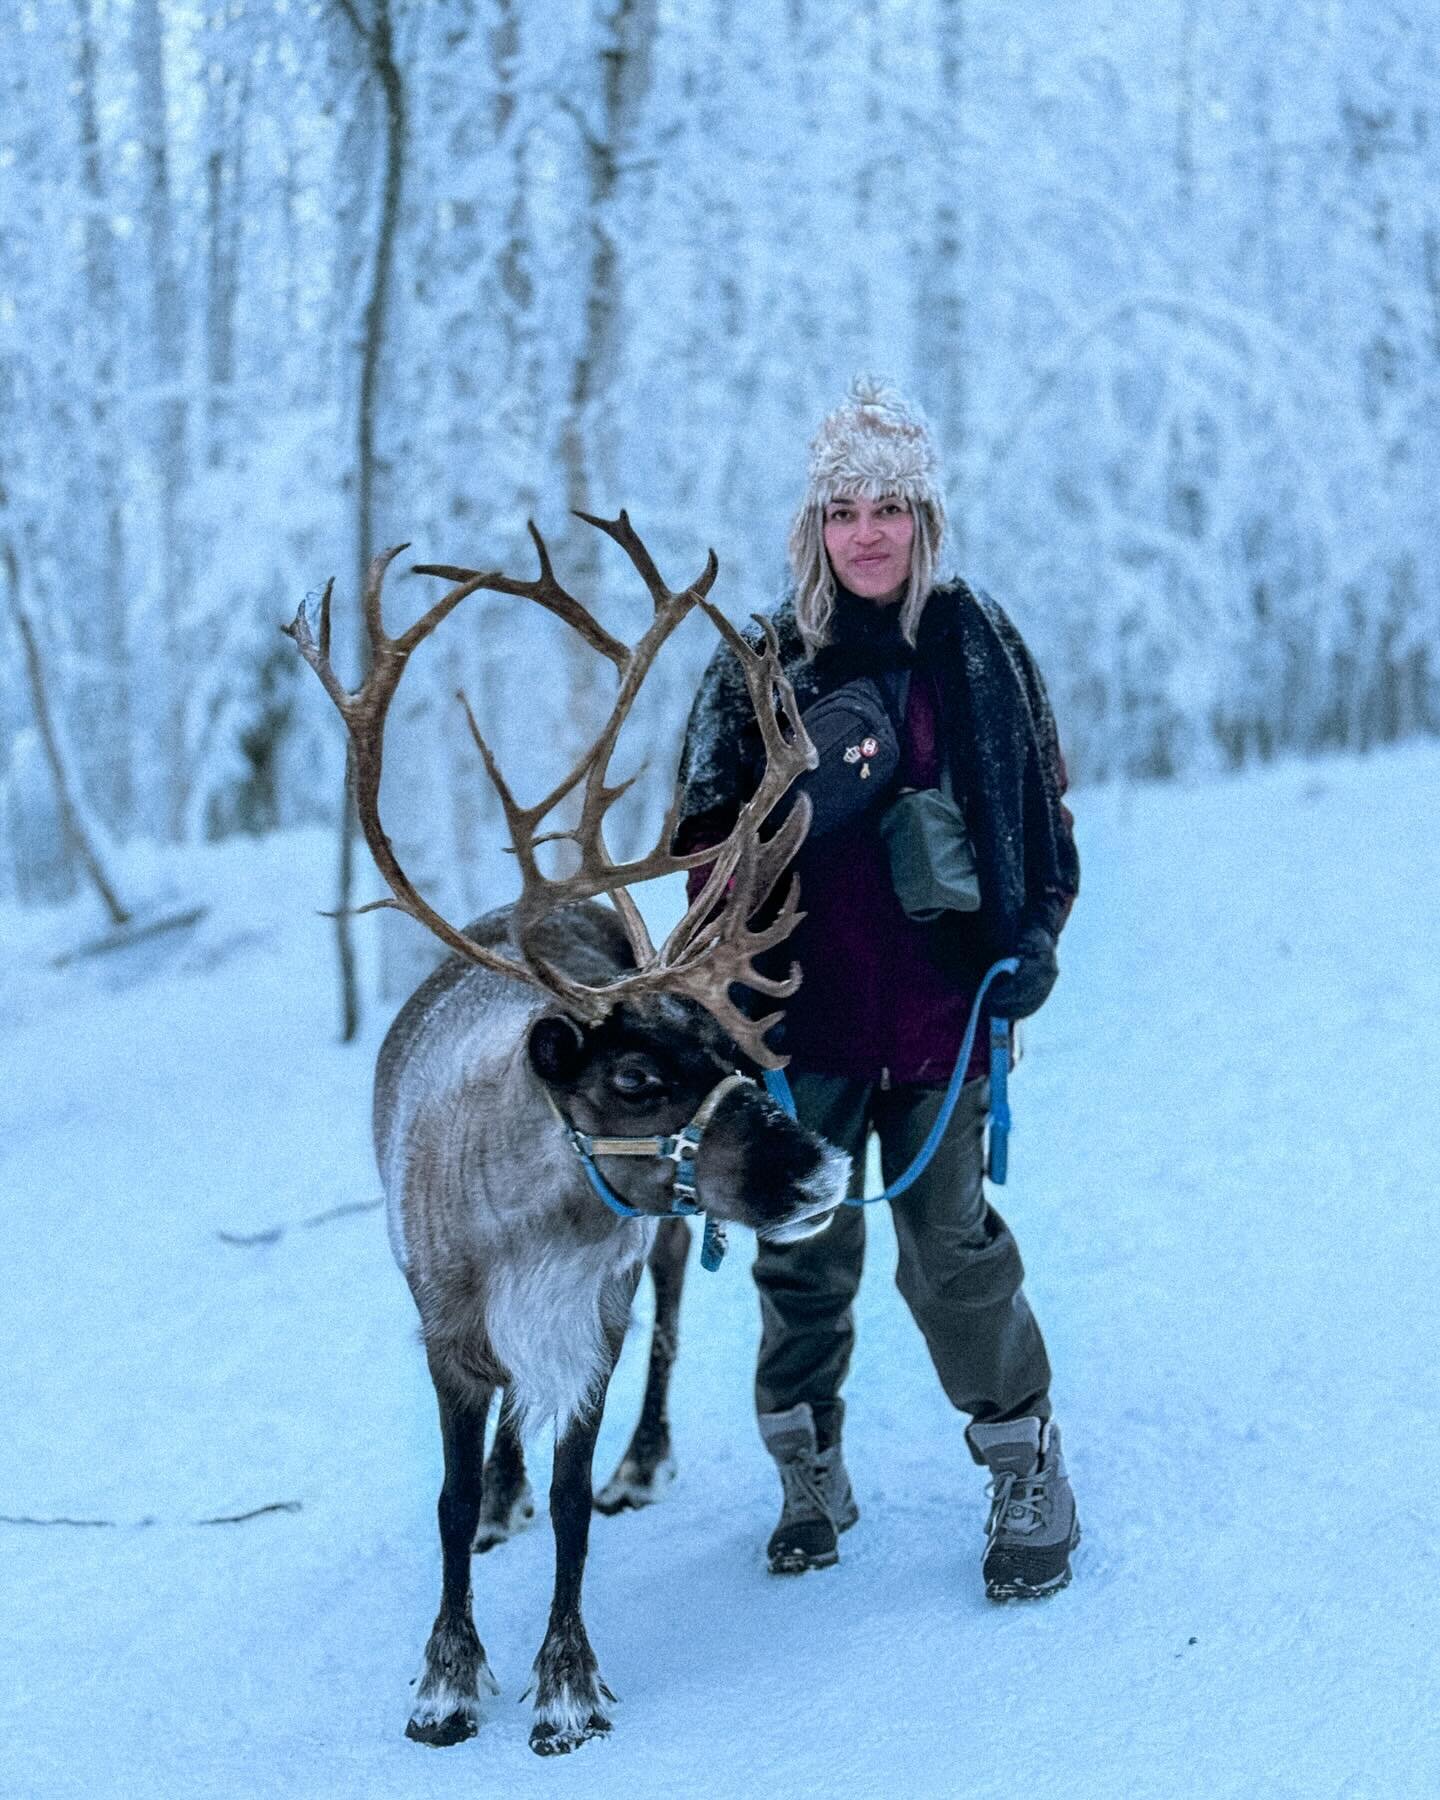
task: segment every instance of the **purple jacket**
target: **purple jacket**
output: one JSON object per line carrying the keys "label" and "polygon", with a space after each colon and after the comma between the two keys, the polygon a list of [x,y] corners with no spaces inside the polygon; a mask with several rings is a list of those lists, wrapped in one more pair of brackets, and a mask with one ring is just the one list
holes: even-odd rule
{"label": "purple jacket", "polygon": [[[907,918],[895,895],[874,808],[859,821],[802,850],[799,870],[804,918],[785,946],[785,955],[798,961],[806,978],[788,1005],[780,1045],[799,1067],[866,1079],[945,1084],[952,1074],[983,963],[982,946],[975,946],[976,979],[959,981],[939,968],[932,953],[933,928]],[[900,786],[928,787],[939,781],[938,698],[932,678],[918,672],[912,679],[901,738]],[[971,1077],[988,1070],[988,1021],[982,1021],[970,1062]]]}
{"label": "purple jacket", "polygon": [[[944,758],[966,807],[981,879],[982,911],[948,915],[942,923],[918,923],[905,916],[893,891],[875,808],[816,842],[804,843],[796,859],[804,919],[775,955],[774,973],[798,960],[804,978],[771,1042],[802,1069],[898,1082],[944,1084],[952,1073],[979,978],[992,960],[1013,950],[1019,930],[1033,922],[1058,935],[1079,884],[1069,810],[1060,803],[1066,781],[1042,684],[1016,633],[999,608],[960,585],[933,594],[922,619],[919,656],[883,635],[886,620],[865,602],[837,613],[837,643],[804,663],[786,608],[775,618],[801,707],[840,683],[887,665],[912,668],[897,780],[900,786],[935,786]],[[675,846],[684,850],[719,841],[757,778],[757,734],[727,649],[713,660],[692,711],[681,767],[682,819]],[[988,1020],[982,1019],[968,1071],[973,1077],[988,1070]],[[704,872],[691,872],[692,896]]]}

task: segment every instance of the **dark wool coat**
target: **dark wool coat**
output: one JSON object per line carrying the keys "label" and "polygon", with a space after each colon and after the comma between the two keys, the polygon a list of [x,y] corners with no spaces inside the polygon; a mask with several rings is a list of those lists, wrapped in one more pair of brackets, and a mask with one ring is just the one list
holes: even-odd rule
{"label": "dark wool coat", "polygon": [[[981,911],[922,925],[905,917],[893,892],[877,823],[886,796],[854,822],[803,848],[797,859],[806,919],[773,959],[780,970],[794,957],[806,975],[775,1043],[803,1066],[858,1076],[934,1082],[949,1078],[979,977],[992,960],[1014,952],[1023,928],[1037,924],[1058,936],[1078,890],[1079,869],[1070,813],[1061,801],[1067,780],[1043,683],[1019,634],[997,603],[958,582],[936,589],[926,603],[914,651],[897,634],[898,607],[882,607],[840,592],[831,643],[807,661],[789,598],[772,615],[782,658],[801,709],[859,675],[908,667],[912,678],[902,735],[901,785],[933,785],[943,756],[972,834],[982,895]],[[722,644],[705,673],[691,713],[681,757],[679,851],[720,841],[761,776],[764,753],[738,662]],[[972,1057],[972,1074],[985,1070],[983,1032]]]}

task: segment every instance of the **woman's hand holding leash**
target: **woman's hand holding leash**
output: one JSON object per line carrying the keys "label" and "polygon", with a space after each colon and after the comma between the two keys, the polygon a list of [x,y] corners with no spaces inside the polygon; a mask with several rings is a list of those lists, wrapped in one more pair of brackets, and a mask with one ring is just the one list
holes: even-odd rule
{"label": "woman's hand holding leash", "polygon": [[1011,1020],[1027,1018],[1039,1009],[1048,997],[1058,976],[1055,937],[1040,925],[1029,925],[1022,930],[1016,952],[1017,968],[1013,974],[1002,976],[995,981],[991,997],[994,1010]]}

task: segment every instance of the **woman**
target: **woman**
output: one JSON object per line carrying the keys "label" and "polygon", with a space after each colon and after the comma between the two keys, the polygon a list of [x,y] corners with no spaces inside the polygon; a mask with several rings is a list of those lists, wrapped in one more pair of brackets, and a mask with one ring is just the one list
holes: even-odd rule
{"label": "woman", "polygon": [[[877,1134],[886,1184],[908,1168],[937,1115],[982,973],[998,956],[1018,956],[1019,970],[995,982],[988,1001],[1001,1018],[1025,1018],[1044,1002],[1057,975],[1055,943],[1078,888],[1078,867],[1052,715],[1038,674],[1015,628],[991,600],[935,575],[945,527],[935,448],[923,418],[883,385],[857,380],[846,403],[826,418],[811,445],[808,486],[788,546],[794,585],[772,619],[806,721],[819,702],[880,691],[897,714],[898,769],[850,795],[859,810],[806,841],[797,859],[806,916],[784,950],[805,972],[781,1029],[799,1118],[852,1156],[859,1194],[869,1133]],[[1050,1368],[1012,1233],[985,1198],[982,1176],[988,1027],[978,1032],[959,1106],[927,1172],[891,1205],[899,1247],[898,1286],[921,1329],[947,1397],[971,1418],[965,1434],[973,1457],[993,1475],[983,1577],[992,1599],[1044,1596],[1066,1585],[1079,1526],[1049,1400]],[[791,1574],[838,1561],[838,1536],[859,1518],[841,1453],[842,1403],[864,1247],[865,1211],[844,1207],[823,1234],[789,1247],[761,1245],[754,1268],[763,1317],[756,1390],[761,1434],[782,1475],[783,1511],[767,1548],[770,1569]],[[680,849],[717,842],[758,780],[763,756],[736,658],[722,646],[706,672],[691,714],[682,756]],[[979,908],[920,922],[901,909],[879,823],[898,790],[939,786],[945,775],[964,807],[979,880]],[[844,755],[856,781],[868,780],[878,741],[866,736]],[[838,764],[805,779],[834,783]]]}

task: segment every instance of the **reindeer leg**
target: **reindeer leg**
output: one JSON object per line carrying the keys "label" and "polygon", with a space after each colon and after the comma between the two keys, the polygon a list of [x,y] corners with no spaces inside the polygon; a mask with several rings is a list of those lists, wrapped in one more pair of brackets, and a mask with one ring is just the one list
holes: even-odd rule
{"label": "reindeer leg", "polygon": [[646,1387],[640,1417],[631,1441],[610,1479],[594,1498],[595,1509],[606,1516],[648,1505],[663,1497],[675,1476],[668,1415],[669,1382],[678,1344],[678,1314],[692,1238],[686,1219],[673,1216],[660,1223],[648,1262],[655,1290],[655,1314]]}
{"label": "reindeer leg", "polygon": [[458,1387],[432,1359],[431,1371],[436,1387],[445,1460],[444,1482],[438,1504],[443,1573],[441,1606],[425,1651],[415,1702],[405,1733],[411,1739],[437,1747],[453,1745],[473,1736],[478,1730],[480,1694],[500,1692],[473,1624],[471,1609],[471,1548],[481,1508],[484,1432],[493,1391],[489,1386]]}
{"label": "reindeer leg", "polygon": [[484,1468],[480,1519],[472,1548],[478,1553],[486,1552],[525,1528],[534,1518],[535,1508],[532,1490],[527,1478],[522,1443],[509,1410],[502,1404],[494,1438]]}
{"label": "reindeer leg", "polygon": [[538,1755],[563,1754],[612,1728],[607,1706],[616,1698],[600,1677],[581,1612],[581,1593],[591,1517],[593,1455],[604,1406],[604,1396],[623,1340],[622,1322],[606,1332],[610,1360],[602,1388],[589,1409],[575,1418],[557,1443],[549,1502],[556,1549],[556,1579],[547,1633],[535,1661],[535,1716],[529,1744]]}

